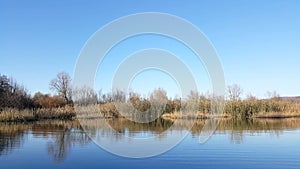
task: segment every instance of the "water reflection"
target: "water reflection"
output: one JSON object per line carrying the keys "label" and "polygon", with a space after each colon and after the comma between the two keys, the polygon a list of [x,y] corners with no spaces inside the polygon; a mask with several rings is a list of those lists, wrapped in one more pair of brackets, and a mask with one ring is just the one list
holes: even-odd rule
{"label": "water reflection", "polygon": [[285,119],[238,119],[222,120],[216,132],[223,133],[225,132],[230,133],[230,138],[231,142],[235,144],[239,144],[243,143],[243,140],[245,136],[245,132],[252,135],[267,134],[271,136],[275,136],[279,137],[281,133],[285,130],[289,130],[298,129],[300,126],[300,118],[287,118]]}
{"label": "water reflection", "polygon": [[0,156],[2,155],[6,155],[12,151],[12,149],[20,147],[23,142],[24,138],[24,130],[18,125],[5,125],[1,124],[0,127]]}
{"label": "water reflection", "polygon": [[[92,131],[93,136],[101,135],[109,138],[113,143],[123,141],[124,138],[115,133],[107,133],[106,130],[101,130],[104,124],[100,124],[94,119],[89,119],[87,120],[81,120],[81,124],[77,121],[45,121],[30,123],[0,123],[0,156],[8,155],[12,151],[21,147],[24,142],[29,141],[27,136],[30,134],[35,138],[47,139],[46,149],[48,153],[55,162],[61,162],[65,160],[74,145],[79,145],[83,146],[89,144],[91,141],[87,135],[83,132],[82,128],[87,128]],[[225,119],[221,120],[218,128],[215,134],[229,133],[229,138],[233,144],[241,144],[246,134],[266,134],[278,136],[279,138],[284,130],[292,130],[300,128],[300,118],[291,118],[287,119],[253,119],[249,120],[237,119]],[[179,120],[180,124],[178,128],[169,128],[174,124],[170,121],[159,119],[149,123],[137,123],[124,119],[111,119],[106,122],[118,133],[132,137],[148,137],[154,135],[160,134],[168,130],[168,134],[176,134],[182,130],[184,126],[188,126],[189,120]],[[198,120],[190,130],[192,137],[198,137],[205,122],[204,120]],[[165,135],[160,135],[160,137],[168,137]]]}
{"label": "water reflection", "polygon": [[[273,119],[261,119],[221,119],[219,125],[216,131],[216,134],[221,133],[229,132],[233,135],[233,140],[237,139],[242,137],[244,132],[256,134],[263,133],[269,133],[278,136],[283,130],[296,129],[300,128],[300,118]],[[125,119],[117,119],[113,120],[111,119],[105,121],[117,132],[132,137],[139,137],[139,133],[144,132],[154,134],[160,134],[167,130],[171,130],[170,131],[187,129],[187,127],[191,121],[184,119],[179,119],[178,126],[170,128],[174,122],[166,120],[158,119],[150,123],[138,123]],[[105,126],[96,120],[88,119],[90,120],[81,120],[81,125],[85,128],[95,131],[95,135],[98,130]],[[190,130],[191,135],[194,137],[198,137],[205,123],[205,120],[197,120],[196,122]]]}
{"label": "water reflection", "polygon": [[87,145],[90,141],[89,137],[83,132],[80,125],[78,121],[40,121],[42,122],[26,123],[0,123],[0,155],[6,155],[13,150],[19,148],[25,140],[25,136],[30,132],[36,138],[52,138],[47,144],[47,150],[48,154],[52,157],[55,162],[60,162],[64,161],[68,153],[73,145]]}
{"label": "water reflection", "polygon": [[59,162],[64,161],[72,146],[74,144],[86,145],[90,140],[86,134],[82,134],[84,133],[81,131],[77,131],[77,129],[74,129],[67,127],[60,131],[57,131],[55,135],[55,141],[49,142],[48,142],[47,146],[48,154],[50,154],[53,158],[55,162]]}

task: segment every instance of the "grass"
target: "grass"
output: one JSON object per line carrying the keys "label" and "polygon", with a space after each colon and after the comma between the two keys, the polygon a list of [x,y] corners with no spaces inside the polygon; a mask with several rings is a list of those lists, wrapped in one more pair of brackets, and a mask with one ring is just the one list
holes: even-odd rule
{"label": "grass", "polygon": [[[214,117],[239,118],[281,118],[300,117],[300,103],[296,102],[289,101],[285,101],[273,99],[267,100],[262,100],[252,99],[244,100],[226,101],[223,110],[223,114],[217,115],[211,115],[211,101],[208,99],[201,99],[197,107],[197,112],[193,113],[188,110],[185,110],[186,103],[183,100],[183,103],[176,103],[172,102],[167,104],[166,109],[162,113],[161,117],[165,119],[174,121],[178,118],[187,119],[195,118],[200,119],[204,119]],[[106,117],[121,117],[116,108],[114,103],[105,103],[99,105],[100,111]],[[138,116],[139,114],[132,111],[128,111],[132,114]],[[180,113],[180,107],[182,110],[182,116]]]}
{"label": "grass", "polygon": [[226,102],[225,106],[224,113],[230,115],[234,117],[257,118],[279,118],[296,117],[300,117],[300,103],[296,102],[287,101],[275,100],[240,100],[238,101],[232,101]]}
{"label": "grass", "polygon": [[66,107],[57,108],[53,108],[45,109],[47,108],[31,109],[27,109],[21,110],[9,108],[3,109],[0,113],[0,122],[19,122],[36,121],[46,119],[59,119],[63,120],[72,119],[76,116],[75,112],[73,108],[68,106],[64,106]]}
{"label": "grass", "polygon": [[[113,102],[104,103],[100,104],[74,108],[69,106],[58,108],[50,108],[28,109],[22,110],[7,108],[0,111],[0,122],[17,122],[36,121],[44,119],[57,119],[66,120],[78,118],[94,119],[101,118],[109,119],[118,118],[122,118],[131,119],[135,121],[154,119],[160,117],[166,120],[174,121],[179,118],[184,119],[205,119],[213,117],[222,118],[245,118],[249,119],[256,118],[283,118],[300,117],[300,103],[291,101],[271,100],[262,100],[252,99],[244,100],[226,101],[224,107],[223,114],[217,115],[211,115],[211,101],[208,99],[200,99],[198,106],[196,103],[197,111],[193,113],[186,108],[188,103],[186,101],[178,102],[171,101],[169,100],[164,110],[159,109],[154,106],[144,105],[141,103],[138,105],[141,110],[145,110],[144,112],[138,111],[131,107],[125,104],[119,104],[118,110]],[[122,113],[118,112],[120,109]]]}
{"label": "grass", "polygon": [[289,118],[300,117],[300,112],[261,112],[256,114],[252,117],[255,118]]}

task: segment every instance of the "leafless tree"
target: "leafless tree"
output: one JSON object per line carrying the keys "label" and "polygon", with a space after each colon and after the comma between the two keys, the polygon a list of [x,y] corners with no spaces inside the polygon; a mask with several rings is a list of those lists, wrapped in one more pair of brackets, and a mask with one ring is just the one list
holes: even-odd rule
{"label": "leafless tree", "polygon": [[72,98],[73,96],[74,103],[77,105],[82,105],[86,106],[89,105],[93,105],[97,103],[97,95],[94,89],[91,88],[87,86],[85,86],[78,88],[79,87],[74,88],[72,94],[73,92]]}
{"label": "leafless tree", "polygon": [[150,100],[153,101],[162,102],[166,102],[168,100],[167,96],[167,92],[163,89],[162,88],[158,88],[154,90],[150,95]]}
{"label": "leafless tree", "polygon": [[228,97],[230,100],[239,100],[241,95],[243,92],[243,91],[239,85],[235,84],[232,85],[227,87],[227,91]]}
{"label": "leafless tree", "polygon": [[280,96],[276,91],[267,91],[266,95],[267,97],[267,98],[275,100],[279,100]]}
{"label": "leafless tree", "polygon": [[190,91],[190,93],[187,97],[189,98],[187,99],[191,101],[194,100],[198,100],[200,97],[200,95],[198,91]]}
{"label": "leafless tree", "polygon": [[65,100],[68,104],[72,102],[72,96],[71,98],[72,93],[71,86],[71,79],[68,73],[64,72],[61,72],[57,74],[56,78],[51,80],[49,85],[51,90],[55,91],[59,95],[65,99]]}
{"label": "leafless tree", "polygon": [[164,89],[160,88],[156,88],[158,89],[154,89],[154,90],[150,95],[150,96],[149,100],[151,104],[150,111],[154,117],[156,117],[160,114],[165,110],[165,106],[167,103],[168,102],[167,93]]}
{"label": "leafless tree", "polygon": [[126,100],[126,93],[118,89],[114,90],[116,91],[113,91],[112,97],[113,95],[113,100],[116,102],[125,102]]}
{"label": "leafless tree", "polygon": [[20,85],[12,78],[8,78],[7,76],[3,75],[0,74],[0,109],[6,107],[17,108],[21,109],[22,108],[29,108],[33,106],[33,103],[28,92],[24,87],[25,86]]}

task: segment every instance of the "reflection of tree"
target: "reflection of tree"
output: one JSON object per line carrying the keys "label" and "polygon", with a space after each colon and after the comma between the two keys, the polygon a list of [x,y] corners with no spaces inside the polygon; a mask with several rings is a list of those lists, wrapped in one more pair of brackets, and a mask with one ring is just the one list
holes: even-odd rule
{"label": "reflection of tree", "polygon": [[50,154],[54,156],[53,157],[54,161],[59,162],[63,161],[66,157],[66,156],[69,151],[71,147],[70,142],[70,135],[68,131],[66,130],[64,131],[62,131],[57,134],[56,137],[55,143],[51,142],[49,142],[47,146],[49,155]]}
{"label": "reflection of tree", "polygon": [[44,136],[49,136],[54,138],[54,142],[49,142],[47,146],[48,153],[53,156],[53,158],[56,162],[60,162],[64,160],[73,145],[86,145],[90,141],[87,135],[84,134],[82,130],[78,121],[41,121],[43,122],[25,123],[27,124],[21,123],[8,124],[6,123],[0,123],[0,156],[5,155],[11,152],[11,150],[15,149],[18,147],[20,147],[26,137],[25,131],[31,130],[33,137],[40,137],[40,135]]}
{"label": "reflection of tree", "polygon": [[162,133],[169,129],[172,125],[174,123],[168,120],[164,120],[160,118],[148,123],[141,123],[135,122],[124,118],[120,118],[118,119],[82,119],[80,120],[81,124],[85,130],[89,133],[91,137],[96,137],[100,135],[101,136],[111,138],[117,141],[121,139],[123,137],[119,137],[122,135],[130,137],[140,137],[139,135],[142,133],[146,133],[152,135],[157,135]]}
{"label": "reflection of tree", "polygon": [[239,144],[243,143],[243,138],[244,136],[243,131],[237,130],[238,131],[232,130],[231,133],[230,138],[231,142],[235,144]]}
{"label": "reflection of tree", "polygon": [[[78,121],[44,121],[46,122],[22,123],[14,124],[0,123],[0,156],[12,152],[10,151],[21,146],[26,136],[26,131],[32,131],[34,137],[40,137],[40,136],[53,138],[52,142],[48,142],[47,149],[48,153],[56,162],[60,162],[64,161],[74,145],[85,145],[89,143],[89,138],[82,130]],[[255,119],[251,120],[241,119],[225,119],[221,120],[216,132],[229,134],[229,138],[233,144],[237,144],[242,143],[245,135],[245,133],[256,134],[265,133],[278,136],[282,133],[282,130],[289,129],[295,129],[300,127],[300,118],[291,118],[289,119]],[[126,136],[133,137],[140,137],[139,133],[149,133],[154,135],[158,135],[167,130],[173,130],[180,131],[190,125],[186,125],[190,122],[187,120],[183,120],[179,121],[180,125],[178,128],[174,127],[170,128],[174,122],[158,119],[149,123],[138,123],[128,120],[120,118],[121,119],[107,119],[106,122],[116,131]],[[100,130],[104,127],[102,123],[96,123],[99,121],[90,119],[86,121],[81,120],[81,125],[90,132],[92,137],[96,137],[98,134],[110,138],[113,142],[120,141],[124,141],[124,137],[121,137],[113,132],[104,132],[107,130]],[[204,120],[198,120],[190,131],[194,137],[199,136],[205,122]],[[161,137],[166,137],[162,133]]]}
{"label": "reflection of tree", "polygon": [[[240,118],[234,119],[227,118],[220,120],[220,122],[216,131],[218,133],[229,133],[231,142],[235,144],[239,144],[243,142],[244,137],[245,133],[256,134],[264,133],[268,133],[270,135],[274,135],[279,136],[282,131],[282,130],[287,129],[299,128],[300,126],[300,119],[298,118],[280,119],[238,119]],[[198,120],[194,125],[191,130],[190,130],[193,137],[195,137],[199,135],[205,123],[205,120]],[[184,121],[183,124],[185,123]]]}
{"label": "reflection of tree", "polygon": [[87,135],[80,130],[72,128],[66,127],[65,129],[61,131],[57,131],[54,137],[55,137],[55,141],[53,142],[48,142],[47,148],[48,152],[48,154],[52,155],[55,162],[61,162],[65,160],[68,153],[70,152],[72,145],[77,144],[84,145],[88,143],[90,141]]}

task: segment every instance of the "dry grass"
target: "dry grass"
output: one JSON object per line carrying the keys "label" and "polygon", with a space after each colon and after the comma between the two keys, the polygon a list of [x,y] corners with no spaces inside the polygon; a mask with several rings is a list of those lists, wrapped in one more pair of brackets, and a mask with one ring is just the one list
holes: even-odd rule
{"label": "dry grass", "polygon": [[32,110],[28,109],[22,110],[8,108],[1,111],[0,112],[0,121],[3,122],[18,122],[35,121],[43,119],[73,119],[76,115],[72,107],[66,106],[67,107],[57,108],[46,109],[44,108]]}
{"label": "dry grass", "polygon": [[300,103],[294,102],[275,100],[243,100],[229,101],[225,102],[224,111],[223,109],[223,114],[219,115],[212,115],[211,110],[210,101],[206,100],[205,102],[200,102],[199,108],[197,113],[193,114],[189,112],[183,112],[181,116],[177,111],[172,112],[163,114],[162,118],[173,121],[179,118],[183,119],[187,119],[196,117],[198,119],[204,119],[213,117],[222,118],[220,117],[227,118],[283,118],[300,117]]}
{"label": "dry grass", "polygon": [[161,116],[161,118],[165,119],[166,120],[175,121],[177,119],[187,119],[185,120],[192,119],[200,119],[217,118],[228,118],[233,116],[226,114],[215,115],[212,115],[208,113],[198,112],[196,114],[190,113],[183,113],[181,116],[179,112],[175,112],[173,113],[166,113]]}
{"label": "dry grass", "polygon": [[256,114],[252,117],[255,118],[287,118],[300,117],[300,112],[261,112]]}
{"label": "dry grass", "polygon": [[[200,100],[199,106],[195,105],[194,107],[197,107],[197,114],[194,110],[194,113],[188,109],[189,106],[184,102],[181,104],[173,102],[169,103],[164,111],[160,114],[161,110],[156,110],[155,107],[151,107],[147,110],[148,114],[143,114],[136,110],[134,110],[126,105],[119,104],[118,110],[113,102],[83,107],[76,109],[78,118],[85,118],[89,119],[104,118],[108,119],[113,118],[129,118],[131,119],[148,118],[144,116],[157,116],[167,120],[173,121],[177,119],[205,119],[214,117],[215,118],[281,118],[300,117],[300,103],[276,100],[258,100],[254,99],[250,100],[246,100],[226,101],[225,104],[224,109],[222,114],[212,114],[211,109],[211,101],[207,99],[205,100]],[[156,114],[152,114],[153,112],[157,112]],[[120,109],[122,113],[118,112]]]}

